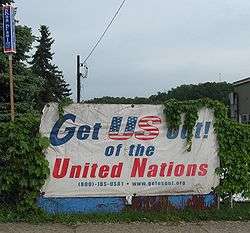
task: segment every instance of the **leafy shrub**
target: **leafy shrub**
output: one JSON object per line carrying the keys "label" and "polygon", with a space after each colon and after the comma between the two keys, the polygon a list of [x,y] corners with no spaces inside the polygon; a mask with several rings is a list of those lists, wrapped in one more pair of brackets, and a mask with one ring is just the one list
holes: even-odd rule
{"label": "leafy shrub", "polygon": [[2,202],[6,202],[8,205],[12,205],[23,210],[32,209],[36,209],[36,199],[49,173],[48,162],[43,154],[43,150],[48,147],[49,143],[48,139],[43,137],[39,133],[39,128],[40,120],[36,115],[28,114],[19,118],[14,122],[0,123],[0,197]]}

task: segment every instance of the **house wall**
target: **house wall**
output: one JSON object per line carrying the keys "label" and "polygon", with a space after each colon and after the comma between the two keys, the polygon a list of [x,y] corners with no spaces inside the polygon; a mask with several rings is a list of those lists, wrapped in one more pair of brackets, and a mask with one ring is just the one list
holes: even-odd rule
{"label": "house wall", "polygon": [[246,83],[236,86],[234,88],[235,93],[239,94],[238,95],[238,99],[239,113],[240,115],[245,114],[246,114],[250,115],[250,82]]}

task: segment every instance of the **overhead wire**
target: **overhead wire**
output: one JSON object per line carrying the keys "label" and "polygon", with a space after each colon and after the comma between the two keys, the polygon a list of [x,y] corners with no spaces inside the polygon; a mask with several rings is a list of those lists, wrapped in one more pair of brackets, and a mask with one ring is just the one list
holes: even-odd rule
{"label": "overhead wire", "polygon": [[[88,70],[87,63],[86,65],[87,60],[91,57],[93,53],[98,46],[102,40],[113,23],[117,17],[120,11],[124,5],[126,1],[127,0],[123,0],[119,7],[116,11],[114,15],[111,19],[111,20],[97,41],[81,64],[81,66],[84,66],[86,74],[85,72],[84,78],[87,78]],[[80,88],[81,88],[81,96],[82,98],[85,93],[86,95],[86,87],[82,84]]]}
{"label": "overhead wire", "polygon": [[99,38],[96,43],[92,48],[90,51],[90,52],[83,61],[83,63],[84,65],[87,61],[92,55],[95,50],[102,40],[109,29],[115,20],[118,15],[120,11],[124,5],[126,1],[127,0],[123,0],[119,7],[112,18],[110,22],[107,26],[104,31]]}

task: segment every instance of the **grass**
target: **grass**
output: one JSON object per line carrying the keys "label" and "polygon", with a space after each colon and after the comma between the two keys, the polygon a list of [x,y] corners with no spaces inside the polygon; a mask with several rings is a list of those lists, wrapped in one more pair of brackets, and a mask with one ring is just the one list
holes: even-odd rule
{"label": "grass", "polygon": [[60,223],[70,225],[92,222],[90,223],[120,223],[143,222],[175,222],[184,221],[188,222],[193,221],[210,221],[208,220],[223,221],[250,220],[250,203],[236,203],[234,208],[232,209],[227,206],[222,205],[220,210],[215,209],[209,210],[189,210],[148,212],[126,211],[121,213],[85,214],[57,214],[53,215],[51,214],[47,214],[40,210],[29,212],[23,213],[19,213],[11,210],[7,208],[0,208],[0,223],[18,222],[39,223]]}

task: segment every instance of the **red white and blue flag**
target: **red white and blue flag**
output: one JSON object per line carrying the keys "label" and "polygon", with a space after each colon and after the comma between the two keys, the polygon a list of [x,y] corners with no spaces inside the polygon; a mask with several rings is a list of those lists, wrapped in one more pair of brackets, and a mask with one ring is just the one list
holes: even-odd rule
{"label": "red white and blue flag", "polygon": [[156,124],[160,124],[162,119],[157,116],[147,116],[140,119],[138,123],[138,126],[140,130],[135,132],[136,127],[137,125],[138,117],[131,116],[129,117],[128,117],[124,132],[122,134],[121,132],[123,117],[113,117],[108,135],[110,139],[115,140],[126,140],[130,138],[135,134],[135,137],[140,140],[152,140],[156,138],[159,134],[159,129],[153,125]]}
{"label": "red white and blue flag", "polygon": [[128,117],[128,118],[124,133],[119,133],[121,128],[122,122],[123,117],[113,117],[110,128],[109,133],[109,138],[115,140],[126,140],[133,136],[136,125],[138,118],[139,117]]}

